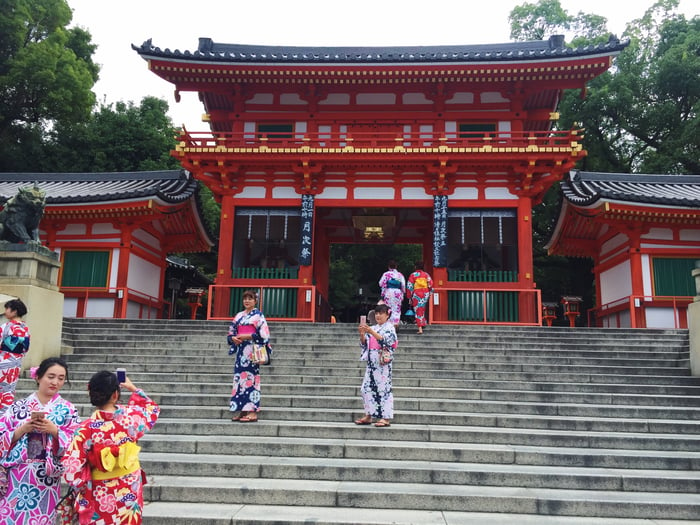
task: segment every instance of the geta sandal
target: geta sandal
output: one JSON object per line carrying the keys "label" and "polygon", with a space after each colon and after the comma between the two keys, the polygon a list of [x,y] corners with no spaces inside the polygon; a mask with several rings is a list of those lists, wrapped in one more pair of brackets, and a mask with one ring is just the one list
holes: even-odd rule
{"label": "geta sandal", "polygon": [[387,427],[391,426],[389,422],[385,419],[380,419],[373,425],[376,427]]}
{"label": "geta sandal", "polygon": [[372,422],[372,418],[369,416],[363,416],[365,417],[356,420],[353,422],[357,425],[370,425]]}

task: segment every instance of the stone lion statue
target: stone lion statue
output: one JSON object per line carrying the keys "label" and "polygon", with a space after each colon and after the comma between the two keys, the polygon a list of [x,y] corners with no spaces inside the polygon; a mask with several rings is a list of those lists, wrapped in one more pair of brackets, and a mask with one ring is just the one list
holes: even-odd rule
{"label": "stone lion statue", "polygon": [[33,187],[25,187],[19,188],[18,193],[9,199],[0,213],[0,242],[19,243],[35,243],[40,244],[39,233],[39,226],[44,210],[46,199],[46,195],[35,183]]}

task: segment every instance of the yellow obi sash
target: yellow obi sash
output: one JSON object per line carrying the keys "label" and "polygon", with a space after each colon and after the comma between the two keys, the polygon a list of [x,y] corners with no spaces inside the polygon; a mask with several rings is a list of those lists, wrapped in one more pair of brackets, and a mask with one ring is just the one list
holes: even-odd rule
{"label": "yellow obi sash", "polygon": [[[100,452],[100,457],[102,469],[96,468],[92,469],[92,479],[97,480],[102,480],[118,478],[141,469],[138,455],[140,448],[136,443],[130,442],[126,442],[119,446],[105,447]],[[114,455],[115,449],[118,449],[118,454]]]}

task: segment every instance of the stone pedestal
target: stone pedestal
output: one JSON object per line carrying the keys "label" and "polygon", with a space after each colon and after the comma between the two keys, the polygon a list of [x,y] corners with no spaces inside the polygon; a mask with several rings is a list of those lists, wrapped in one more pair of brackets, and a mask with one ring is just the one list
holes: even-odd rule
{"label": "stone pedestal", "polygon": [[700,260],[696,264],[696,268],[692,270],[691,274],[695,280],[696,288],[696,295],[693,303],[689,304],[687,313],[690,344],[690,360],[691,374],[695,376],[700,376]]}
{"label": "stone pedestal", "polygon": [[[40,245],[2,243],[0,247],[0,294],[21,299],[27,307],[28,313],[23,319],[29,326],[31,338],[30,348],[23,360],[23,369],[38,365],[44,358],[60,355],[63,311],[63,295],[57,286],[60,264],[55,253]],[[4,316],[0,318],[4,323]]]}

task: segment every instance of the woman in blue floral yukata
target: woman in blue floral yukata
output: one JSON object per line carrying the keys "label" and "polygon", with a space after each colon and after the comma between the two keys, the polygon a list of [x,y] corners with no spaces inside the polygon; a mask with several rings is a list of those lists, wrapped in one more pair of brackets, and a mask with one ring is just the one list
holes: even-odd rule
{"label": "woman in blue floral yukata", "polygon": [[257,300],[255,290],[246,290],[243,294],[242,298],[244,309],[235,316],[230,326],[227,339],[230,346],[229,355],[236,355],[234,371],[232,394],[230,401],[230,411],[234,413],[231,421],[250,422],[257,422],[260,409],[261,392],[259,364],[253,362],[251,358],[253,351],[253,343],[264,345],[269,343],[270,334],[267,322],[263,314],[256,306]]}
{"label": "woman in blue floral yukata", "polygon": [[361,360],[366,361],[366,370],[361,389],[365,415],[354,422],[358,425],[369,425],[376,418],[375,427],[388,427],[393,416],[392,367],[394,352],[397,346],[397,337],[394,325],[390,320],[391,311],[387,305],[381,304],[374,307],[376,324],[370,327],[365,324],[359,325],[360,343],[362,349]]}

